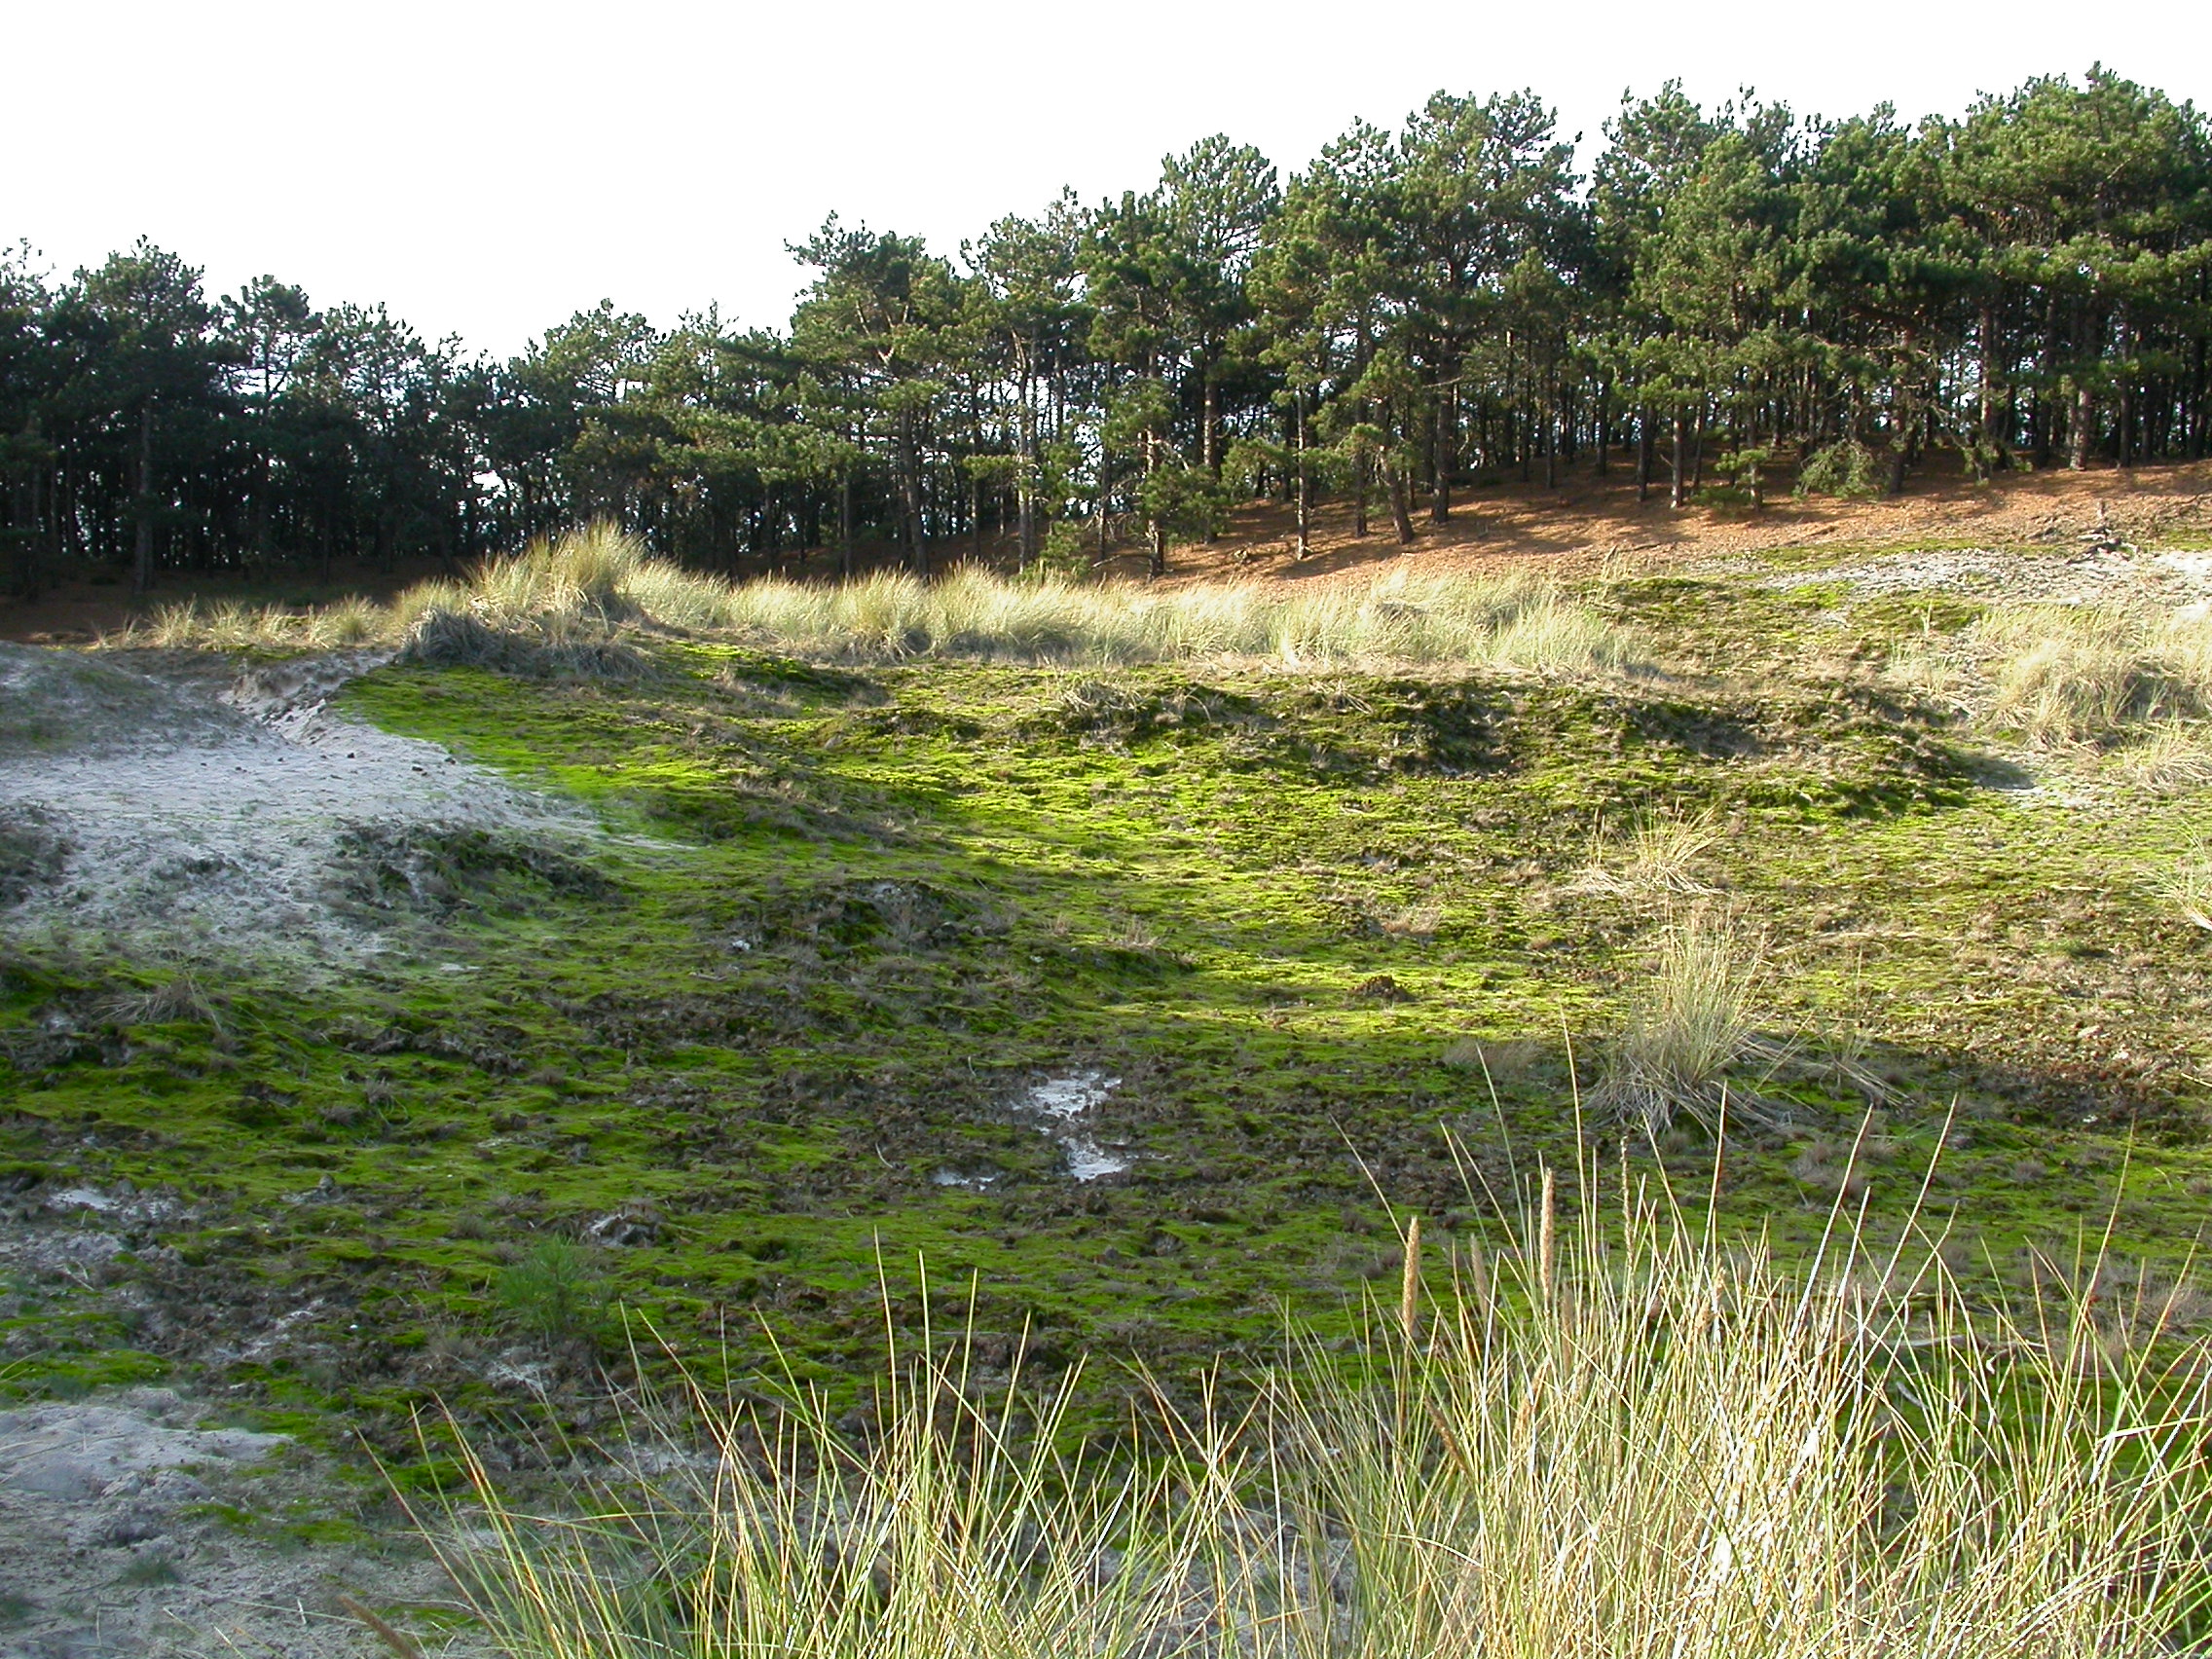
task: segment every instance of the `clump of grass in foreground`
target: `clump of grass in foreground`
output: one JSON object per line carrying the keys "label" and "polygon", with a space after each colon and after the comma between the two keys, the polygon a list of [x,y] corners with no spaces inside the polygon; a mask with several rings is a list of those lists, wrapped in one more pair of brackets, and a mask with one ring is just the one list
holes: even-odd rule
{"label": "clump of grass in foreground", "polygon": [[[433,581],[411,589],[366,623],[350,611],[346,628],[452,656],[457,628],[514,637],[535,653],[558,652],[574,672],[596,672],[583,650],[645,626],[672,629],[806,656],[866,661],[943,656],[1040,662],[1148,662],[1229,656],[1317,667],[1362,661],[1485,664],[1548,671],[1623,667],[1630,645],[1617,627],[1551,584],[1530,576],[1414,578],[1403,572],[1302,591],[1254,582],[1164,589],[1125,583],[1085,583],[1061,577],[1015,581],[969,568],[929,583],[900,572],[837,584],[762,580],[734,585],[653,558],[633,538],[601,524],[487,564],[464,582]],[[143,643],[214,645],[323,644],[324,613],[230,610],[165,613],[132,637]],[[471,661],[498,654],[480,641],[467,646]]]}
{"label": "clump of grass in foreground", "polygon": [[2161,876],[2158,884],[2162,893],[2183,918],[2200,929],[2212,931],[2212,847],[2200,844]]}
{"label": "clump of grass in foreground", "polygon": [[1556,1224],[1546,1199],[1503,1261],[1457,1256],[1442,1305],[1424,1312],[1418,1226],[1409,1233],[1404,1294],[1351,1359],[1302,1344],[1244,1417],[1161,1409],[1121,1452],[1063,1459],[1064,1389],[1019,1410],[986,1408],[961,1351],[895,1370],[879,1391],[879,1434],[856,1445],[800,1390],[781,1410],[699,1403],[704,1440],[625,1451],[616,1466],[687,1471],[609,1488],[587,1516],[525,1513],[474,1468],[494,1546],[448,1553],[449,1565],[501,1651],[514,1655],[948,1655],[1030,1659],[1058,1654],[1378,1659],[1445,1653],[1554,1659],[1725,1653],[1736,1659],[2165,1653],[2204,1604],[2203,1348],[2116,1349],[2078,1299],[2027,1328],[1969,1307],[1931,1255],[1920,1278],[1838,1227],[1821,1261],[1793,1272],[1753,1245],[1723,1247],[1641,1188],[1615,1217]]}
{"label": "clump of grass in foreground", "polygon": [[2154,794],[2178,794],[2212,783],[2212,735],[2201,722],[2163,719],[2151,722],[2129,741],[2110,752],[2105,760],[2109,770],[2142,791]]}

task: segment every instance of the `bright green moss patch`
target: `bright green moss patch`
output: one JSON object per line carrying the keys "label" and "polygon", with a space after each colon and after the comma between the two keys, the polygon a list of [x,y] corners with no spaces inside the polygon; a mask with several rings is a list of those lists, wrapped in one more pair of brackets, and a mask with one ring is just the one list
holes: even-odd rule
{"label": "bright green moss patch", "polygon": [[[67,1282],[21,1289],[4,1330],[29,1388],[96,1364],[179,1366],[281,1411],[353,1411],[401,1448],[407,1413],[433,1400],[496,1421],[544,1408],[591,1422],[598,1365],[628,1366],[615,1309],[709,1375],[775,1362],[848,1392],[881,1356],[884,1298],[918,1318],[917,1263],[945,1315],[1041,1365],[1104,1348],[1165,1368],[1273,1350],[1285,1303],[1325,1330],[1398,1260],[1389,1205],[1423,1215],[1437,1262],[1496,1227],[1539,1163],[1571,1161],[1578,1114],[1670,915],[1696,903],[1728,908],[1761,953],[1755,1016],[1768,1044],[1743,1080],[1792,1119],[1731,1149],[1717,1180],[1727,1217],[1808,1248],[1840,1193],[1900,1226],[1940,1149],[1924,1214],[2010,1288],[2025,1257],[2112,1218],[2123,1249],[2171,1263],[2194,1240],[2212,1175],[2201,1134],[2207,949],[2160,893],[2159,872],[2212,826],[2204,796],[2083,790],[2035,758],[2000,753],[1955,716],[1806,654],[1811,596],[1676,580],[1614,589],[1613,600],[1707,671],[1578,684],[1510,674],[1294,674],[1210,665],[1070,671],[943,663],[845,672],[698,645],[658,647],[668,672],[622,684],[516,679],[471,669],[385,668],[348,690],[350,712],[577,801],[607,829],[580,851],[498,832],[361,836],[345,893],[403,945],[318,983],[233,966],[203,1018],[134,1019],[148,977],[130,964],[20,952],[0,966],[0,1031],[12,1066],[0,1181],[32,1207],[74,1186],[161,1198],[164,1220],[78,1219],[127,1246]],[[1650,894],[1591,879],[1628,828],[1656,814],[1713,826],[1690,888]],[[1117,1078],[1082,1131],[1126,1172],[1078,1183],[1049,1116],[1021,1103],[1040,1080]],[[1700,1198],[1714,1182],[1710,1140],[1684,1131],[1630,1153]],[[580,1280],[532,1292],[557,1243]]]}

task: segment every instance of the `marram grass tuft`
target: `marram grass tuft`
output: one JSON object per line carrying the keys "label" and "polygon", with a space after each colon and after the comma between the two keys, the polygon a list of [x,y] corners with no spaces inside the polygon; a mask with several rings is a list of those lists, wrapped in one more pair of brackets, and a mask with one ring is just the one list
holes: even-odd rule
{"label": "marram grass tuft", "polygon": [[772,1406],[695,1398],[685,1425],[623,1445],[584,1512],[534,1513],[511,1503],[482,1464],[468,1523],[442,1551],[499,1651],[524,1659],[780,1655],[787,1659],[1377,1659],[1473,1654],[1497,1659],[2084,1659],[2170,1653],[2196,1634],[2206,1596],[2205,1352],[2189,1345],[2116,1346],[2086,1298],[2056,1287],[2020,1322],[1976,1305],[1946,1280],[1936,1249],[1879,1252],[1840,1220],[1817,1262],[1786,1270],[1753,1241],[1722,1244],[1641,1182],[1601,1206],[1586,1171],[1579,1216],[1562,1214],[1549,1170],[1513,1249],[1428,1248],[1407,1228],[1404,1284],[1351,1357],[1295,1339],[1282,1369],[1247,1380],[1249,1406],[1160,1407],[1121,1447],[1065,1455],[1068,1388],[992,1393],[959,1343],[904,1354],[879,1387],[873,1433],[854,1439],[802,1388]]}
{"label": "marram grass tuft", "polygon": [[1251,581],[1171,588],[1051,577],[1017,581],[967,567],[930,582],[893,571],[837,584],[767,579],[732,584],[650,556],[635,538],[599,524],[485,564],[464,581],[425,581],[380,609],[356,601],[326,609],[174,607],[116,637],[114,644],[310,649],[375,640],[447,661],[465,644],[467,658],[498,665],[502,650],[484,637],[495,634],[522,643],[521,660],[567,652],[565,672],[593,673],[588,650],[650,630],[719,638],[807,657],[860,662],[938,657],[1090,665],[1244,657],[1300,669],[1372,663],[1485,665],[1550,673],[1622,669],[1631,662],[1632,645],[1618,627],[1552,583],[1530,575],[1416,578],[1403,571],[1304,591]]}

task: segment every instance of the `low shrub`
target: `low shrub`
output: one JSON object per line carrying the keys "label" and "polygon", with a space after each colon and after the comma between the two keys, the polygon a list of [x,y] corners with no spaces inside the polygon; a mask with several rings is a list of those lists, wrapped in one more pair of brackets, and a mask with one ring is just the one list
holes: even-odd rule
{"label": "low shrub", "polygon": [[608,1316],[605,1290],[588,1248],[566,1239],[552,1238],[538,1244],[500,1272],[495,1284],[495,1298],[501,1310],[521,1331],[553,1346],[594,1346],[604,1333]]}

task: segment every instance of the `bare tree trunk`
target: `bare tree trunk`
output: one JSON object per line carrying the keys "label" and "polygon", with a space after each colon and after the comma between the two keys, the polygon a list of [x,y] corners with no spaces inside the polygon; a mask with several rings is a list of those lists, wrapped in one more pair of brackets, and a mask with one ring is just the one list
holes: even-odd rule
{"label": "bare tree trunk", "polygon": [[924,521],[919,448],[911,412],[901,412],[899,424],[899,483],[910,569],[919,576],[926,578],[931,574]]}
{"label": "bare tree trunk", "polygon": [[9,535],[17,548],[15,591],[25,603],[34,603],[38,597],[35,520],[38,472],[34,469],[25,481],[6,487],[9,512]]}
{"label": "bare tree trunk", "polygon": [[[2212,435],[2212,398],[2207,395],[2212,387],[2212,377],[2208,377],[2208,339],[2200,333],[2194,343],[2192,377],[2192,412],[2189,424],[2187,456],[2191,461],[2202,459]],[[2212,275],[2200,271],[2200,294],[2208,285],[2207,276]]]}
{"label": "bare tree trunk", "polygon": [[1546,411],[1540,434],[1544,449],[1545,469],[1544,486],[1547,491],[1556,490],[1558,482],[1559,411],[1555,395]]}
{"label": "bare tree trunk", "polygon": [[[1202,374],[1202,403],[1201,459],[1210,478],[1218,484],[1222,475],[1222,457],[1218,440],[1220,417],[1219,406],[1219,389],[1209,365]],[[1210,546],[1218,540],[1218,530],[1209,518],[1204,534],[1204,543]]]}
{"label": "bare tree trunk", "polygon": [[[2031,413],[2035,427],[2033,456],[2036,469],[2045,470],[2050,463],[2056,439],[2058,405],[2054,391],[2042,391],[2036,396]],[[2041,364],[2044,387],[2050,387],[2054,375],[2058,345],[2056,287],[2051,287],[2046,293],[2044,338]]]}
{"label": "bare tree trunk", "polygon": [[1294,393],[1294,415],[1296,476],[1295,498],[1296,515],[1296,559],[1302,562],[1310,554],[1310,490],[1307,449],[1307,424],[1303,390]]}
{"label": "bare tree trunk", "polygon": [[1430,522],[1441,525],[1449,522],[1451,509],[1450,483],[1452,460],[1451,424],[1447,406],[1449,393],[1438,396],[1432,412],[1430,437],[1431,494]]}
{"label": "bare tree trunk", "polygon": [[1097,498],[1095,509],[1095,559],[1101,566],[1107,560],[1109,549],[1108,512],[1110,470],[1103,441],[1101,439],[1097,485]]}
{"label": "bare tree trunk", "polygon": [[[1148,505],[1146,524],[1148,550],[1148,574],[1155,579],[1166,574],[1166,548],[1164,527]],[[1143,459],[1145,480],[1149,483],[1156,473],[1160,439],[1149,430],[1144,434]]]}
{"label": "bare tree trunk", "polygon": [[2084,469],[2088,462],[2094,425],[2094,399],[2090,387],[2084,383],[2077,387],[2070,437],[2069,467],[2075,470]]}
{"label": "bare tree trunk", "polygon": [[1020,467],[1017,477],[1017,571],[1025,572],[1035,561],[1037,553],[1034,502],[1036,457],[1036,427],[1033,379],[1025,375],[1020,400]]}
{"label": "bare tree trunk", "polygon": [[[2136,413],[2133,383],[2123,362],[2121,366],[2121,378],[2117,388],[2116,432],[2117,464],[2123,470],[2131,468],[2134,463],[2132,429]],[[2131,329],[2123,325],[2120,334],[2121,356],[2131,356],[2134,343]]]}
{"label": "bare tree trunk", "polygon": [[1596,448],[1595,475],[1602,478],[1607,476],[1609,468],[1609,445],[1610,381],[1601,379],[1598,389],[1593,428]]}
{"label": "bare tree trunk", "polygon": [[1978,385],[1978,431],[1981,442],[1994,452],[1997,464],[2003,464],[2006,445],[1999,429],[1996,364],[1997,327],[1994,312],[1985,306],[1979,313],[1977,328]]}

